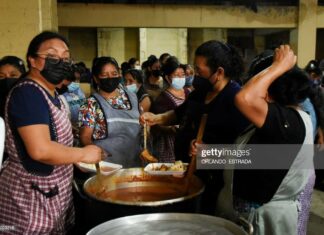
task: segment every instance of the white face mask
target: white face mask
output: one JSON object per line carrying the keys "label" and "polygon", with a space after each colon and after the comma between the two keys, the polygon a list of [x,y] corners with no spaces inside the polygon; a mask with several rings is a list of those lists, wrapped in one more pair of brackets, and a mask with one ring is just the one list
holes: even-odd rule
{"label": "white face mask", "polygon": [[136,84],[134,83],[135,84],[127,85],[126,87],[128,91],[135,93],[137,93],[138,89]]}
{"label": "white face mask", "polygon": [[137,70],[141,70],[141,66],[139,65],[135,65],[135,69]]}
{"label": "white face mask", "polygon": [[174,89],[179,90],[183,88],[185,84],[186,80],[183,76],[183,78],[178,77],[176,77],[172,79],[172,81],[171,85]]}

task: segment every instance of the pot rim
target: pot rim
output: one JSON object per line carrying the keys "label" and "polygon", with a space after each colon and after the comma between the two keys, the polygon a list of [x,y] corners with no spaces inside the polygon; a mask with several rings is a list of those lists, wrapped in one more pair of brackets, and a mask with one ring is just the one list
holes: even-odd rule
{"label": "pot rim", "polygon": [[183,222],[194,221],[199,223],[208,224],[213,224],[226,229],[233,234],[248,235],[246,231],[238,225],[232,221],[219,217],[208,215],[196,213],[176,213],[170,212],[172,213],[156,213],[140,214],[121,217],[111,220],[109,220],[100,224],[88,231],[87,235],[102,234],[102,232],[108,232],[108,230],[122,228],[125,224],[125,223],[129,224],[133,224],[138,226],[142,223],[147,223],[159,221],[164,221],[175,220],[179,222],[185,221]]}
{"label": "pot rim", "polygon": [[196,176],[195,177],[200,181],[202,185],[201,189],[194,193],[189,195],[172,199],[157,201],[138,202],[124,201],[120,200],[102,199],[95,196],[90,193],[86,190],[86,187],[92,179],[96,177],[97,176],[92,176],[84,182],[83,186],[83,190],[87,196],[95,200],[103,202],[108,202],[114,204],[130,206],[162,206],[172,204],[194,198],[195,197],[203,193],[205,189],[205,186],[200,179]]}

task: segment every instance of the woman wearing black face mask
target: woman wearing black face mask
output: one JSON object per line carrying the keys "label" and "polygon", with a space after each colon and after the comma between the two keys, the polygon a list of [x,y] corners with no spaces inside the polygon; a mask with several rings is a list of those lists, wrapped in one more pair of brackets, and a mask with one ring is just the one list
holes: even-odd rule
{"label": "woman wearing black face mask", "polygon": [[4,56],[0,61],[0,116],[4,118],[4,112],[5,100],[9,91],[11,89],[21,76],[25,74],[26,72],[23,60],[15,56]]}
{"label": "woman wearing black face mask", "polygon": [[146,62],[147,68],[145,72],[146,77],[144,81],[144,87],[150,97],[153,101],[159,96],[162,91],[164,87],[164,82],[162,76],[162,74],[160,68],[160,63],[157,57],[153,55],[151,55]]}
{"label": "woman wearing black face mask", "polygon": [[[231,45],[216,41],[208,41],[199,46],[195,53],[195,69],[196,75],[193,82],[194,90],[185,102],[174,110],[161,114],[155,115],[151,113],[144,113],[141,118],[141,122],[145,120],[149,125],[153,125],[157,124],[164,125],[179,123],[180,125],[175,141],[175,153],[177,159],[181,159],[186,162],[190,161],[189,154],[192,155],[195,151],[195,143],[191,145],[192,140],[196,138],[202,113],[207,113],[208,117],[203,138],[203,143],[208,144],[233,144],[236,138],[247,126],[248,122],[234,105],[234,98],[240,87],[234,80],[238,79],[241,75],[243,71],[243,63],[242,59],[238,53]],[[203,213],[211,214],[215,214],[215,210],[216,200],[223,184],[222,172],[218,170],[210,171],[204,170],[197,173],[202,179],[206,185],[205,191],[203,195],[202,206]],[[191,146],[190,153],[187,152]]]}
{"label": "woman wearing black face mask", "polygon": [[139,115],[139,107],[136,94],[127,91],[120,83],[121,79],[118,71],[118,64],[114,58],[110,57],[101,57],[96,59],[93,65],[92,72],[95,81],[99,87],[99,91],[91,95],[84,105],[81,105],[79,113],[80,141],[84,145],[88,145],[93,143],[101,147],[112,155],[107,161],[123,165],[125,167],[137,167],[141,165],[139,156],[140,150],[140,126],[138,121]]}
{"label": "woman wearing black face mask", "polygon": [[99,147],[93,145],[82,148],[72,148],[73,137],[71,125],[63,104],[55,91],[55,87],[65,78],[70,75],[70,56],[67,42],[60,34],[46,31],[34,37],[29,46],[27,53],[29,72],[23,80],[15,85],[9,93],[5,112],[6,128],[6,149],[9,156],[4,163],[0,173],[0,224],[11,225],[14,229],[13,234],[65,234],[72,226],[74,222],[74,212],[72,194],[73,163],[82,162],[93,163],[100,162],[102,151]]}

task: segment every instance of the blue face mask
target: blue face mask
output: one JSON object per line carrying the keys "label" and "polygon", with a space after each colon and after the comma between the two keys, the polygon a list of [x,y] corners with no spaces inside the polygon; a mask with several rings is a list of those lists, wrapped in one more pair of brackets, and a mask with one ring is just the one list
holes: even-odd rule
{"label": "blue face mask", "polygon": [[78,89],[79,89],[80,85],[79,83],[75,82],[71,82],[68,86],[68,91],[72,92]]}
{"label": "blue face mask", "polygon": [[191,86],[193,82],[194,78],[193,74],[192,76],[190,76],[186,77],[185,86]]}
{"label": "blue face mask", "polygon": [[185,78],[176,77],[172,79],[172,81],[171,85],[174,89],[179,90],[183,88],[185,84],[186,80]]}
{"label": "blue face mask", "polygon": [[126,87],[128,91],[135,93],[138,91],[137,85],[134,83],[135,84],[127,85]]}

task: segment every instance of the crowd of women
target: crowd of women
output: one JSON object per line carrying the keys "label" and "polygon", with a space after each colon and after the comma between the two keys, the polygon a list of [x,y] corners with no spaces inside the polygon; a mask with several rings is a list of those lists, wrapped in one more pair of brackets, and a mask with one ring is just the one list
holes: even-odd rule
{"label": "crowd of women", "polygon": [[[12,226],[7,234],[64,234],[71,231],[74,221],[74,212],[72,194],[73,165],[79,162],[96,163],[102,160],[120,164],[125,168],[142,166],[141,158],[143,130],[141,124],[150,126],[149,146],[152,153],[160,162],[173,162],[178,159],[189,163],[192,155],[196,155],[198,142],[195,140],[202,115],[208,114],[205,131],[202,140],[203,144],[295,144],[300,147],[286,156],[291,166],[305,162],[313,162],[314,150],[304,147],[318,143],[319,151],[324,145],[324,101],[322,82],[323,76],[318,61],[311,61],[304,70],[296,66],[296,57],[289,45],[281,45],[273,50],[268,50],[255,57],[244,80],[243,60],[237,49],[229,44],[214,40],[203,43],[195,51],[194,66],[183,64],[175,56],[165,53],[158,58],[152,54],[142,65],[135,57],[120,65],[113,57],[106,56],[94,58],[91,69],[92,93],[87,98],[79,87],[84,75],[72,61],[68,41],[58,33],[46,31],[34,37],[27,48],[27,72],[22,60],[14,56],[3,57],[0,61],[1,115],[5,120],[6,138],[5,160],[0,172],[0,225]],[[311,196],[315,181],[314,166],[298,173],[289,167],[281,170],[231,170],[231,177],[225,177],[230,172],[221,170],[197,170],[196,174],[202,179],[206,187],[202,197],[201,212],[232,219],[242,214],[254,225],[255,234],[306,234]]]}

